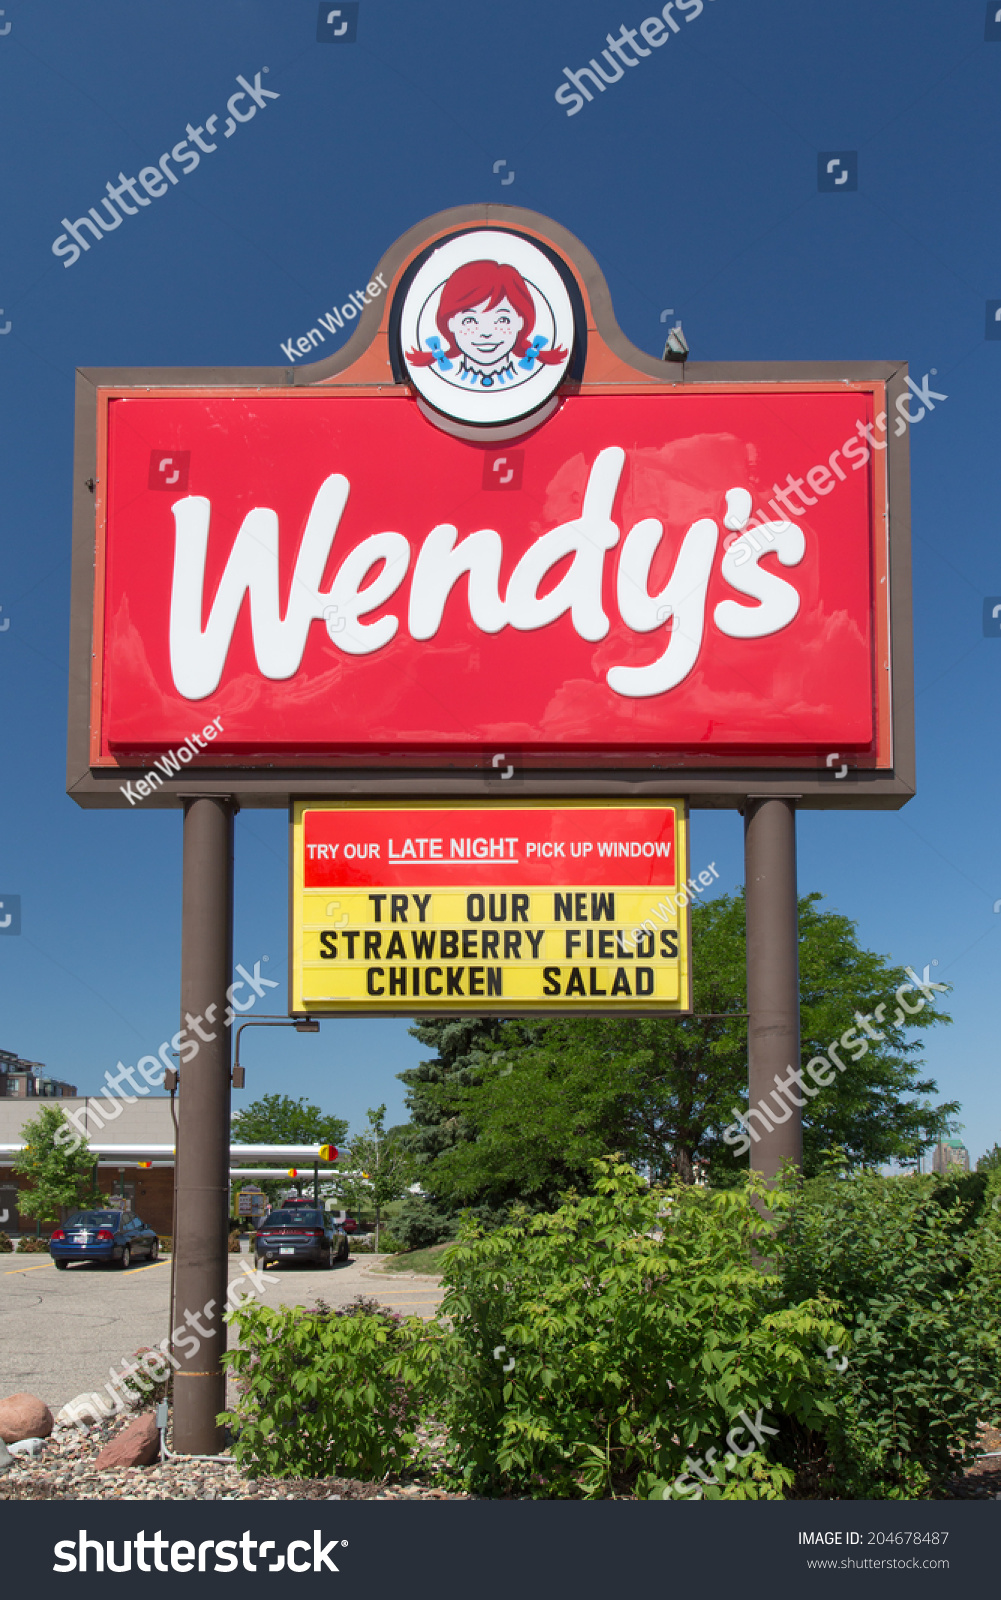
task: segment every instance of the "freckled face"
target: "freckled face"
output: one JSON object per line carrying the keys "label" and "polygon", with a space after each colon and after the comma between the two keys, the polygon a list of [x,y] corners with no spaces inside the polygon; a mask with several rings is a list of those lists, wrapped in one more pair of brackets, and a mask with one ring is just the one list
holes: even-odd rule
{"label": "freckled face", "polygon": [[486,300],[479,307],[462,310],[449,319],[448,327],[456,344],[465,355],[482,367],[493,367],[507,361],[525,321],[505,298],[488,311]]}

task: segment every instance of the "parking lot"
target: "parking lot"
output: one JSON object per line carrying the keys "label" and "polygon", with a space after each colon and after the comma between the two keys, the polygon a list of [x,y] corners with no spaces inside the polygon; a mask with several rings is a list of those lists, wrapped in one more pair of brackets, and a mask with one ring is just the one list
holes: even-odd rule
{"label": "parking lot", "polygon": [[[54,1411],[82,1392],[102,1388],[110,1376],[138,1347],[158,1344],[169,1332],[170,1257],[123,1272],[83,1262],[59,1272],[48,1258],[0,1255],[0,1393],[29,1392],[40,1396]],[[318,1296],[331,1306],[344,1305],[364,1294],[401,1313],[433,1317],[442,1294],[435,1281],[379,1272],[386,1258],[364,1254],[328,1270],[296,1267],[266,1270],[263,1303],[315,1305]],[[230,1256],[230,1281],[244,1276],[240,1263],[253,1268],[253,1257]]]}

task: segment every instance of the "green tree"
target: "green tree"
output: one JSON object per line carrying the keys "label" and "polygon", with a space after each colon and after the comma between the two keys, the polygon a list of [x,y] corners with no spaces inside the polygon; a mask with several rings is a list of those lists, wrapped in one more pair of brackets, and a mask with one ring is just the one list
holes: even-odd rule
{"label": "green tree", "polygon": [[[691,1019],[598,1018],[560,1021],[535,1029],[499,1022],[478,1033],[476,1019],[466,1019],[467,1036],[458,1061],[422,1064],[409,1099],[421,1121],[413,1137],[426,1151],[418,1180],[439,1209],[454,1216],[465,1205],[509,1206],[516,1198],[549,1209],[566,1188],[589,1189],[592,1158],[617,1151],[656,1180],[694,1178],[700,1163],[708,1163],[715,1185],[736,1182],[749,1162],[737,1160],[722,1134],[747,1104],[747,1032],[744,900],[740,892],[693,908],[694,1011]],[[846,1071],[804,1107],[804,1171],[818,1172],[824,1153],[839,1146],[851,1167],[874,1168],[886,1162],[915,1163],[919,1154],[947,1132],[959,1103],[932,1104],[936,1083],[920,1075],[918,1028],[950,1020],[931,1003],[912,1019],[892,1003],[896,988],[907,981],[906,972],[859,944],[852,921],[837,912],[821,910],[819,894],[810,894],[799,905],[802,1066],[856,1025],[856,1013],[871,1019],[881,1002],[887,1008],[865,1055],[855,1062],[845,1050]]]}
{"label": "green tree", "polygon": [[338,1180],[338,1190],[345,1205],[356,1213],[373,1207],[375,1218],[375,1249],[379,1250],[382,1213],[387,1205],[402,1197],[409,1175],[409,1161],[401,1127],[385,1128],[386,1104],[367,1110],[367,1128],[348,1142],[344,1155],[345,1168],[358,1176]]}
{"label": "green tree", "polygon": [[[412,1180],[421,1184],[420,1194],[406,1194],[393,1228],[407,1249],[421,1249],[456,1236],[459,1203],[450,1192],[438,1194],[433,1165],[446,1150],[477,1137],[477,1128],[456,1104],[457,1091],[479,1084],[492,1063],[502,1064],[508,1047],[536,1039],[543,1030],[537,1026],[507,1023],[490,1017],[446,1017],[422,1019],[409,1032],[435,1054],[399,1074],[407,1089],[405,1100],[411,1118],[402,1135],[411,1160]],[[502,1220],[495,1207],[484,1205],[477,1212],[483,1222]]]}
{"label": "green tree", "polygon": [[976,1166],[976,1172],[991,1173],[1001,1169],[1001,1147],[996,1143],[985,1155],[978,1159]]}
{"label": "green tree", "polygon": [[314,1144],[330,1143],[338,1147],[346,1138],[348,1127],[347,1120],[328,1114],[302,1098],[294,1099],[286,1095],[268,1094],[232,1116],[231,1127],[236,1140],[241,1143]]}
{"label": "green tree", "polygon": [[[19,1190],[18,1209],[21,1215],[43,1221],[64,1220],[70,1210],[101,1204],[101,1197],[94,1186],[93,1175],[95,1159],[85,1141],[82,1145],[76,1132],[58,1106],[42,1106],[37,1116],[24,1124],[22,1131],[24,1147],[14,1162],[14,1172],[30,1181],[31,1188]],[[71,1135],[58,1137],[64,1128]]]}

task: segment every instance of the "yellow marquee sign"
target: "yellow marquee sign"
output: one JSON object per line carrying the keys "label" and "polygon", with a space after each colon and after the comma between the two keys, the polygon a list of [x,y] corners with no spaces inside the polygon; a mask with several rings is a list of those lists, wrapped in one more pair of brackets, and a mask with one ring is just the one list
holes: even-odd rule
{"label": "yellow marquee sign", "polygon": [[526,801],[510,803],[297,801],[293,807],[291,1010],[295,1013],[409,1014],[454,1011],[501,1014],[680,1013],[690,1011],[687,814],[682,801]]}

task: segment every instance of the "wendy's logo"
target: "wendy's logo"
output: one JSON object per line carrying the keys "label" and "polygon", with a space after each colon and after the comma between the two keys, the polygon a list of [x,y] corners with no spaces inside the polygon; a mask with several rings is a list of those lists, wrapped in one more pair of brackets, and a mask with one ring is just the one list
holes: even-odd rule
{"label": "wendy's logo", "polygon": [[490,228],[450,239],[424,261],[406,292],[401,319],[402,355],[408,377],[423,398],[438,411],[458,421],[488,426],[511,422],[531,415],[549,400],[566,374],[573,350],[574,326],[572,307],[562,278],[547,256],[521,236]]}

